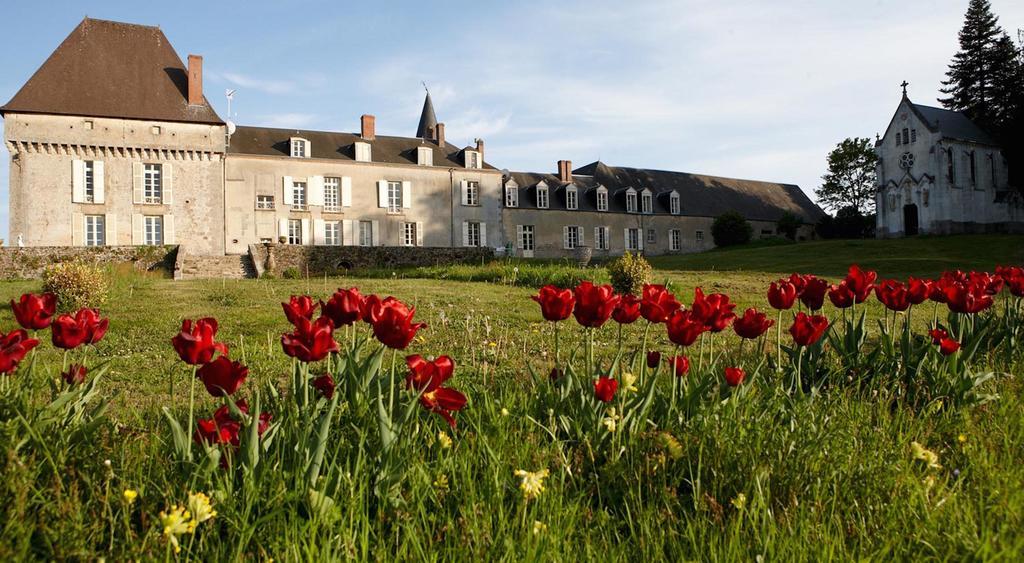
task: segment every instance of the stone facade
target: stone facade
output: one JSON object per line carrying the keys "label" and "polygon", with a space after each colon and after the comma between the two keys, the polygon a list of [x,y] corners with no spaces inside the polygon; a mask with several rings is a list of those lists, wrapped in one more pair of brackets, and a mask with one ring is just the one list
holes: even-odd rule
{"label": "stone facade", "polygon": [[980,232],[1024,232],[1024,212],[1019,193],[1008,187],[1008,166],[1000,148],[961,113],[913,104],[905,94],[884,135],[876,141],[875,150],[877,155],[876,234],[880,238],[924,234],[946,234]]}
{"label": "stone facade", "polygon": [[250,244],[249,253],[260,277],[267,274],[279,276],[289,269],[294,268],[302,275],[312,275],[335,274],[347,271],[371,268],[402,268],[459,263],[479,263],[493,258],[493,252],[489,248],[409,247],[346,247],[285,245],[273,244]]}
{"label": "stone facade", "polygon": [[80,261],[88,264],[107,265],[130,264],[139,271],[162,270],[168,274],[174,271],[177,257],[177,246],[113,246],[97,247],[39,246],[22,248],[4,247],[0,248],[0,279],[35,279],[41,277],[45,268],[51,264]]}

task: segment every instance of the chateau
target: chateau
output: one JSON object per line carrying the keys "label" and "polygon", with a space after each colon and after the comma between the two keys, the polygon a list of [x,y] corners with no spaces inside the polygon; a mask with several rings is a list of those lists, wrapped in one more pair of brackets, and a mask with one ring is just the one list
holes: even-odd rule
{"label": "chateau", "polygon": [[883,237],[999,231],[1024,231],[1024,209],[1017,194],[1008,187],[1008,169],[1005,157],[994,139],[962,113],[913,103],[907,96],[905,82],[903,96],[883,136],[876,141],[875,150],[878,156],[876,167],[876,236]]}
{"label": "chateau", "polygon": [[656,254],[691,252],[712,248],[711,225],[715,217],[730,210],[745,214],[759,236],[775,236],[778,220],[788,212],[803,220],[800,237],[810,237],[823,212],[795,185],[615,166],[599,161],[574,169],[568,160],[557,161],[557,173],[503,171],[489,164],[483,139],[459,148],[438,120],[428,92],[415,135],[401,137],[377,135],[375,117],[363,114],[356,133],[235,126],[221,119],[203,94],[203,58],[191,54],[184,64],[159,28],[85,18],[0,112],[5,121],[5,145],[10,153],[10,239],[26,246],[179,245],[179,252],[208,256],[241,255],[260,242],[282,242],[292,245],[339,246],[490,247],[518,257],[558,257],[572,255],[578,247],[591,247],[595,256],[620,254],[628,250]]}

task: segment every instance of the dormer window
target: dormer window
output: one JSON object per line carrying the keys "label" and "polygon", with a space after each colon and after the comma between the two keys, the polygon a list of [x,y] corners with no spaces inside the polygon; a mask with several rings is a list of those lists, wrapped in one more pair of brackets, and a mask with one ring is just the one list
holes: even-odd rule
{"label": "dormer window", "polygon": [[518,199],[519,191],[518,186],[515,182],[511,180],[505,184],[505,201],[506,207],[514,208],[518,206]]}
{"label": "dormer window", "polygon": [[358,141],[354,143],[355,159],[358,162],[372,162],[371,153],[371,144],[364,142]]}
{"label": "dormer window", "polygon": [[566,188],[566,208],[570,210],[574,210],[578,209],[578,192],[576,186],[570,186]]}
{"label": "dormer window", "polygon": [[670,203],[670,212],[672,215],[676,215],[680,214],[681,210],[680,197],[678,193],[673,191],[670,195],[669,199]]}
{"label": "dormer window", "polygon": [[474,150],[468,150],[468,149],[464,151],[464,162],[466,168],[477,169],[482,168],[482,164],[480,156],[480,153]]}
{"label": "dormer window", "polygon": [[629,188],[626,193],[626,209],[628,213],[637,213],[637,192],[633,188]]}
{"label": "dormer window", "polygon": [[417,164],[423,166],[433,166],[433,152],[431,148],[426,146],[421,146],[417,148]]}
{"label": "dormer window", "polygon": [[306,158],[310,157],[311,149],[310,142],[306,139],[295,137],[290,138],[290,156],[297,158]]}
{"label": "dormer window", "polygon": [[608,189],[602,186],[597,189],[596,196],[596,202],[598,211],[608,211]]}
{"label": "dormer window", "polygon": [[536,200],[537,208],[543,209],[547,209],[549,206],[549,193],[547,185],[538,185],[536,189]]}
{"label": "dormer window", "polygon": [[641,195],[642,213],[647,214],[653,213],[653,199],[652,192],[646,188]]}

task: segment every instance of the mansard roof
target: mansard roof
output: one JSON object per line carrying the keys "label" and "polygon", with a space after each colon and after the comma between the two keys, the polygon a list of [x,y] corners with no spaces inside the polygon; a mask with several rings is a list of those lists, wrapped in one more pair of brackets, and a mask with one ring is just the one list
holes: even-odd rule
{"label": "mansard roof", "polygon": [[11,112],[52,114],[217,124],[223,123],[205,98],[203,104],[189,105],[187,97],[187,70],[161,30],[156,27],[85,18],[68,36],[6,105],[0,108],[0,114]]}
{"label": "mansard roof", "polygon": [[995,140],[964,113],[945,109],[917,104],[910,102],[911,106],[918,116],[932,131],[941,132],[942,137],[991,145],[998,145]]}
{"label": "mansard roof", "polygon": [[[244,126],[238,126],[230,139],[228,154],[245,154],[284,157],[290,157],[289,138],[296,137],[308,140],[311,144],[311,158],[333,159],[347,161],[355,161],[354,142],[370,143],[372,161],[378,163],[407,164],[417,164],[417,150],[421,147],[428,147],[433,151],[433,166],[455,166],[463,169],[462,149],[447,142],[443,148],[432,142],[417,138],[376,135],[373,140],[367,140],[354,133]],[[484,163],[484,170],[495,170],[494,166]]]}
{"label": "mansard roof", "polygon": [[437,120],[430,95],[428,90],[426,95],[419,122],[416,133],[416,137],[421,138],[432,138],[434,130],[437,124]]}
{"label": "mansard roof", "polygon": [[[596,187],[603,186],[609,190],[609,212],[626,212],[626,191],[632,187],[639,193],[648,188],[653,194],[653,214],[670,214],[670,196],[673,191],[680,195],[681,216],[715,217],[729,211],[738,211],[750,220],[776,221],[786,212],[793,213],[808,223],[816,223],[825,214],[797,185],[710,176],[680,172],[609,166],[599,160],[573,171],[573,183],[583,188],[586,197],[579,197],[579,210],[596,211]],[[566,187],[555,174],[512,172],[511,176],[521,188],[520,207],[536,208],[535,187],[542,178],[550,186]],[[563,196],[549,198],[551,209],[565,209]]]}

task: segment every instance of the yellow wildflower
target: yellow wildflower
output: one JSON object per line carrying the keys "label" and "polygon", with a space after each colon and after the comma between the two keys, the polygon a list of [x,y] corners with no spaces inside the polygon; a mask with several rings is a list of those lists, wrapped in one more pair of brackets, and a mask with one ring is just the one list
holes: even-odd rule
{"label": "yellow wildflower", "polygon": [[520,488],[526,500],[531,500],[538,497],[544,490],[544,480],[549,474],[548,469],[543,469],[535,472],[531,472],[520,469],[514,472],[514,475],[521,478]]}
{"label": "yellow wildflower", "polygon": [[630,372],[626,372],[621,375],[622,392],[634,392],[639,391],[635,384],[637,380],[636,376]]}
{"label": "yellow wildflower", "polygon": [[189,511],[192,515],[192,519],[190,523],[191,528],[194,530],[197,525],[211,519],[217,515],[217,511],[213,510],[208,496],[201,492],[199,493],[193,493],[189,495],[188,503]]}
{"label": "yellow wildflower", "polygon": [[616,407],[611,407],[602,422],[609,432],[614,433],[617,429],[617,424],[622,418],[616,411]]}
{"label": "yellow wildflower", "polygon": [[738,510],[742,511],[745,508],[747,499],[744,493],[738,493],[736,497],[731,500],[731,504]]}
{"label": "yellow wildflower", "polygon": [[163,529],[163,535],[168,542],[173,546],[175,553],[180,553],[180,546],[178,540],[178,536],[192,532],[191,519],[190,514],[184,507],[174,504],[168,512],[163,511],[159,513],[160,522]]}
{"label": "yellow wildflower", "polygon": [[488,346],[493,348],[497,346],[497,343],[492,341],[490,342],[489,342]]}
{"label": "yellow wildflower", "polygon": [[935,486],[936,482],[936,478],[932,475],[928,475],[921,481],[927,491],[931,489]]}
{"label": "yellow wildflower", "polygon": [[508,416],[510,413],[508,409],[506,408],[502,408],[501,411],[500,410],[502,416]]}
{"label": "yellow wildflower", "polygon": [[138,496],[138,492],[133,489],[125,489],[123,492],[123,497],[125,501],[129,505],[134,503]]}
{"label": "yellow wildflower", "polygon": [[911,443],[912,454],[914,459],[925,463],[929,469],[941,469],[942,467],[939,463],[939,456],[934,452],[927,449],[918,442],[915,441]]}
{"label": "yellow wildflower", "polygon": [[960,444],[965,444],[967,441],[967,436],[963,434],[959,434],[957,439]]}
{"label": "yellow wildflower", "polygon": [[439,474],[432,484],[435,489],[440,493],[446,493],[449,489],[449,480],[445,474]]}
{"label": "yellow wildflower", "polygon": [[447,449],[451,447],[453,442],[451,438],[443,431],[438,433],[438,441],[442,449]]}
{"label": "yellow wildflower", "polygon": [[533,534],[538,535],[543,531],[547,530],[547,526],[545,523],[538,521],[534,521],[533,526]]}

